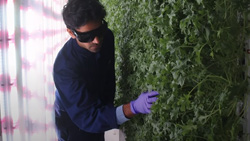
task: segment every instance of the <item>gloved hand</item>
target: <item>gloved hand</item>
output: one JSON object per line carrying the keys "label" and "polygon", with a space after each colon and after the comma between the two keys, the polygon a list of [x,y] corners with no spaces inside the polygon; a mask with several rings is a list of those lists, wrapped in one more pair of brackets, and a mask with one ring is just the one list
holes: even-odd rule
{"label": "gloved hand", "polygon": [[160,94],[156,91],[152,91],[150,92],[145,92],[140,95],[136,100],[130,102],[130,106],[132,113],[136,114],[140,113],[143,114],[147,114],[151,112],[151,107],[154,102],[159,98],[155,97]]}

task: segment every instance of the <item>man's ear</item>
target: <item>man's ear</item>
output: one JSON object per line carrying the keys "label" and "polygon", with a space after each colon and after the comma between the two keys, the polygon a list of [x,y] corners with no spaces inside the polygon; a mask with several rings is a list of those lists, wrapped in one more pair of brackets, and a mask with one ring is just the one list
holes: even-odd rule
{"label": "man's ear", "polygon": [[67,28],[67,31],[72,38],[75,39],[76,39],[76,37],[72,30]]}

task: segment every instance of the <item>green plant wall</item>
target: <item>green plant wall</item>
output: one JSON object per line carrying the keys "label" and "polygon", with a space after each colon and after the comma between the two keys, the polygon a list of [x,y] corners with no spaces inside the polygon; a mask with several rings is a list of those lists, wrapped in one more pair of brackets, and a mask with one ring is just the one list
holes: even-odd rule
{"label": "green plant wall", "polygon": [[244,100],[244,95],[247,86],[244,74],[244,43],[247,37],[249,30],[249,22],[246,20],[249,13],[249,0],[157,0],[101,0],[105,7],[108,13],[107,19],[109,26],[114,32],[116,45],[116,71],[117,83],[116,104],[118,105],[126,103],[138,97],[140,93],[144,91],[157,90],[160,94],[157,103],[153,106],[152,113],[148,115],[138,115],[122,126],[127,136],[127,141],[232,141],[241,138],[242,132],[242,127],[241,120],[243,115],[243,111],[235,113],[237,103]]}

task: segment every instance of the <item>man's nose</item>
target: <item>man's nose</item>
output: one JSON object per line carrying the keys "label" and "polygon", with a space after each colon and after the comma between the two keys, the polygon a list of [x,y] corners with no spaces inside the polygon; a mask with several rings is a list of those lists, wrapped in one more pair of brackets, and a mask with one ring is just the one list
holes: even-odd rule
{"label": "man's nose", "polygon": [[100,37],[96,36],[92,42],[96,44],[99,44],[101,39]]}

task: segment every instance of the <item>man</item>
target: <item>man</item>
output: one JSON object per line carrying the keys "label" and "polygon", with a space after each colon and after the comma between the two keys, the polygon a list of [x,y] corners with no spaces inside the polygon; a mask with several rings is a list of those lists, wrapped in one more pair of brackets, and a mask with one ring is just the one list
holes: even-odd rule
{"label": "man", "polygon": [[150,113],[151,106],[157,99],[158,92],[155,91],[142,93],[137,99],[127,104],[122,105],[118,107],[114,107],[115,83],[114,56],[114,37],[112,32],[107,28],[107,24],[104,19],[106,13],[103,7],[98,0],[69,0],[62,10],[63,19],[67,27],[67,31],[71,37],[65,44],[58,54],[55,61],[54,66],[53,75],[56,88],[55,113],[57,133],[59,141],[104,141],[104,132],[114,128],[119,128],[119,126],[137,114],[146,114]]}

